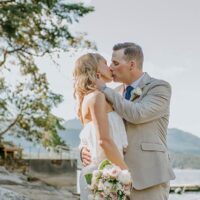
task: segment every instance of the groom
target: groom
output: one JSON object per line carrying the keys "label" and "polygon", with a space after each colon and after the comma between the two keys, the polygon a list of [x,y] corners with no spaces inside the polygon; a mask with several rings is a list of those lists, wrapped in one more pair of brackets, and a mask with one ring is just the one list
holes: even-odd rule
{"label": "groom", "polygon": [[[125,160],[131,173],[133,181],[133,188],[130,199],[133,200],[168,200],[170,186],[169,181],[175,178],[172,168],[171,169],[167,145],[167,129],[169,120],[169,116],[171,92],[171,88],[168,82],[150,77],[148,74],[143,72],[143,53],[141,47],[134,43],[121,43],[113,46],[112,63],[110,67],[113,74],[114,81],[123,83],[123,85],[119,86],[115,91],[107,87],[99,80],[97,80],[97,86],[105,95],[107,99],[112,105],[116,112],[123,118],[125,122],[129,145],[125,156]],[[84,165],[88,165],[90,162],[90,153],[86,148],[82,148],[81,157]]]}

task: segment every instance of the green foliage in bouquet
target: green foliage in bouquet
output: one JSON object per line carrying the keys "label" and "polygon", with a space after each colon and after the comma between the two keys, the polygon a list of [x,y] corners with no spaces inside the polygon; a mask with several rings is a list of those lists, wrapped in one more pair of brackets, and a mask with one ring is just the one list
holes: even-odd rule
{"label": "green foliage in bouquet", "polygon": [[100,163],[98,168],[99,170],[103,170],[106,166],[112,165],[111,161],[110,161],[106,159],[107,160],[104,160]]}
{"label": "green foliage in bouquet", "polygon": [[92,175],[93,177],[92,173],[89,173],[85,175],[85,178],[88,185],[91,185],[92,181]]}
{"label": "green foliage in bouquet", "polygon": [[[99,163],[98,170],[102,170],[107,166],[112,165],[112,163],[108,160],[107,159],[103,160],[100,164]],[[91,185],[92,181],[93,174],[91,173],[87,173],[86,175],[85,173],[85,178],[88,185]]]}

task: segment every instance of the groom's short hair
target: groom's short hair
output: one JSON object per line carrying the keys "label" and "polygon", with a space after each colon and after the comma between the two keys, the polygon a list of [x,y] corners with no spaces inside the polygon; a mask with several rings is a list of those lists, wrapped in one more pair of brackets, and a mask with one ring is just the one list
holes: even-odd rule
{"label": "groom's short hair", "polygon": [[119,43],[115,45],[114,44],[113,51],[115,51],[119,50],[124,49],[124,53],[125,59],[129,61],[130,60],[134,59],[137,60],[139,66],[137,67],[140,67],[142,70],[144,57],[143,53],[142,48],[138,45],[134,43],[126,42],[124,43]]}

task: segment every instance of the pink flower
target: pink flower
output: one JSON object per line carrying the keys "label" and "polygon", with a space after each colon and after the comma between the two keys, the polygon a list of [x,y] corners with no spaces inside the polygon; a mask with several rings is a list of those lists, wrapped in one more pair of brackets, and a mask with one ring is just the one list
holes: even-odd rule
{"label": "pink flower", "polygon": [[113,200],[117,200],[118,198],[118,197],[117,193],[111,193],[110,196],[112,199]]}
{"label": "pink flower", "polygon": [[104,198],[104,193],[102,191],[99,196],[101,197],[99,198]]}
{"label": "pink flower", "polygon": [[119,174],[121,171],[121,169],[117,166],[112,166],[114,167],[109,170],[109,175],[114,178],[117,178]]}
{"label": "pink flower", "polygon": [[123,189],[126,195],[130,195],[131,188],[131,184],[125,184],[124,186],[123,184]]}

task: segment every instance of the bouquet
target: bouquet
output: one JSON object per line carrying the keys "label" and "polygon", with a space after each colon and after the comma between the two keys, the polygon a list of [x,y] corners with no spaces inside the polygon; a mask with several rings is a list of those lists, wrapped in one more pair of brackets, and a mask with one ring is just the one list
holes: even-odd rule
{"label": "bouquet", "polygon": [[94,172],[85,175],[86,182],[87,182],[90,193],[88,197],[89,200],[125,200],[129,195],[130,197],[130,193],[132,186],[131,176],[129,171],[127,170],[122,170],[117,166],[113,164],[108,160],[103,160],[98,167],[98,169],[93,171]]}

